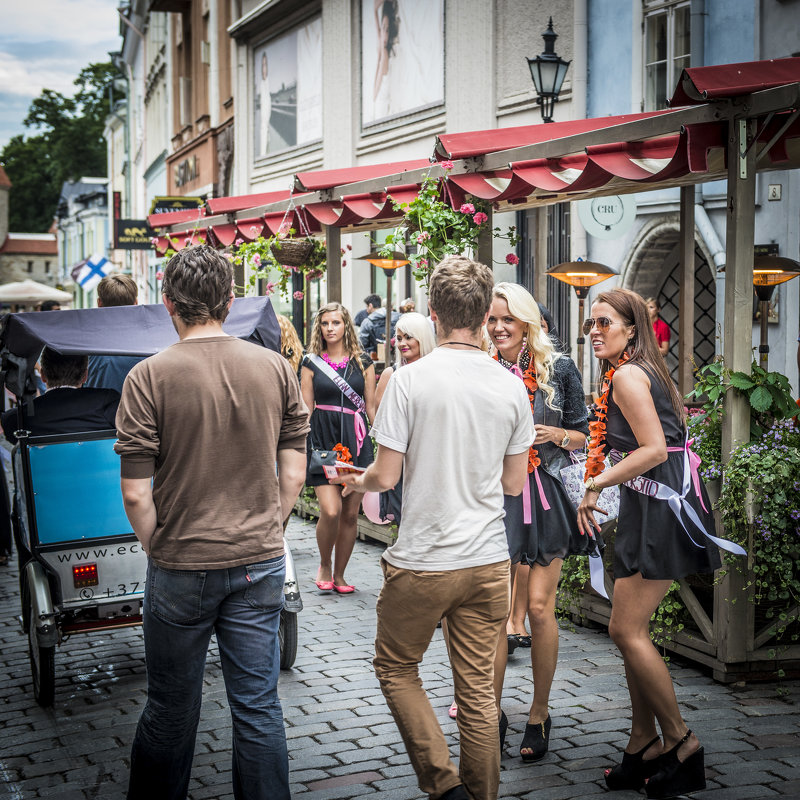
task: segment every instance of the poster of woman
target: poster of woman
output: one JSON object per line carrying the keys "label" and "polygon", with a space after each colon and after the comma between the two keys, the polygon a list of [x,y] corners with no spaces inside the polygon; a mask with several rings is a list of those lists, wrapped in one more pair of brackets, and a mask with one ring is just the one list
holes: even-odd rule
{"label": "poster of woman", "polygon": [[322,139],[322,72],[321,47],[322,31],[321,17],[317,17],[312,21],[266,43],[253,51],[254,112],[253,117],[254,157],[258,159],[283,150]]}
{"label": "poster of woman", "polygon": [[362,0],[362,123],[364,127],[394,117],[444,103],[444,0]]}

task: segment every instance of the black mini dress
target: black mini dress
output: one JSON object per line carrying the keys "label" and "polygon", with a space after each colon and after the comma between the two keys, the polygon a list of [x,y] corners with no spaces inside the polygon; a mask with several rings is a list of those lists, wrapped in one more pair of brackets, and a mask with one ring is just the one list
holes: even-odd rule
{"label": "black mini dress", "polygon": [[[628,577],[638,572],[645,578],[655,580],[677,579],[692,574],[711,573],[721,566],[720,550],[696,526],[682,508],[680,521],[666,500],[654,498],[623,485],[620,489],[620,506],[614,550],[614,578]],[[668,453],[667,461],[642,474],[651,479],[674,489],[679,494],[683,492],[685,431],[675,412],[669,396],[653,372],[638,364],[632,365],[644,370],[650,381],[650,392],[663,429],[667,447],[682,449]],[[614,401],[613,384],[609,392],[606,437],[606,447],[628,454],[639,446],[629,424]],[[701,478],[698,480],[705,510],[691,484],[686,499],[709,534],[715,535],[714,519],[710,511],[711,505]]]}
{"label": "black mini dress", "polygon": [[[354,464],[361,467],[366,467],[373,462],[372,440],[367,435],[363,442],[361,451],[358,455],[353,414],[343,413],[315,408],[310,419],[311,430],[307,439],[307,454],[313,449],[332,449],[337,443],[341,443],[349,449]],[[313,373],[314,406],[328,406],[353,410],[359,413],[353,404],[339,388],[307,355],[303,358],[302,366],[311,369]],[[346,365],[336,370],[363,400],[365,389],[365,375],[350,358]],[[306,473],[306,485],[311,486],[329,485],[324,475],[311,475]],[[365,372],[372,362],[368,355],[361,354],[361,362]],[[364,425],[368,431],[369,424],[365,415],[361,414]]]}

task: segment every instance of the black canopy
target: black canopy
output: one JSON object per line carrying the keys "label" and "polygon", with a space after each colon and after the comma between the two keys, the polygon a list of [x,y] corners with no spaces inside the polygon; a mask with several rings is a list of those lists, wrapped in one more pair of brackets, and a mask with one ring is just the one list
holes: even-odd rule
{"label": "black canopy", "polygon": [[[0,355],[3,361],[0,379],[10,391],[19,397],[34,393],[30,377],[44,345],[65,355],[106,355],[151,356],[178,341],[177,333],[164,306],[160,304],[7,314],[0,322]],[[235,298],[223,328],[225,333],[280,352],[280,330],[269,297]]]}

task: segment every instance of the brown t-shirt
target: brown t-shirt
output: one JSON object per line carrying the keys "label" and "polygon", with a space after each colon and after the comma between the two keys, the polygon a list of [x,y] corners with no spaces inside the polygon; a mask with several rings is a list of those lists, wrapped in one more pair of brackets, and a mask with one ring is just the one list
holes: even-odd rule
{"label": "brown t-shirt", "polygon": [[125,382],[116,419],[118,438],[115,449],[120,456],[122,478],[154,478],[153,493],[158,518],[149,553],[155,563],[165,568],[196,570],[229,568],[273,558],[283,554],[282,525],[276,458],[278,449],[304,450],[309,424],[298,382],[287,361],[277,353],[230,336],[186,339],[133,367]]}

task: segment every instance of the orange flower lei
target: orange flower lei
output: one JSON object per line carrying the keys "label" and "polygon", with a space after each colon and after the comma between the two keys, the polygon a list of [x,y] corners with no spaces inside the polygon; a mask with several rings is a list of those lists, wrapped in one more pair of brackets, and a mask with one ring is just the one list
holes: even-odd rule
{"label": "orange flower lei", "polygon": [[347,464],[353,464],[351,453],[347,447],[340,443],[338,443],[332,448],[337,454],[338,452],[337,460]]}
{"label": "orange flower lei", "polygon": [[[522,378],[528,394],[532,416],[534,411],[535,393],[538,388],[538,383],[533,360],[530,355],[524,344],[520,355],[528,354],[529,365],[523,370],[520,370],[522,374]],[[536,468],[541,464],[537,449],[532,446],[529,451],[528,466],[527,470],[529,474],[533,473]],[[500,357],[499,353],[496,351],[492,357],[509,370],[514,366],[518,366],[511,363]]]}
{"label": "orange flower lei", "polygon": [[595,419],[589,423],[589,435],[588,454],[585,471],[585,479],[598,476],[604,469],[605,454],[604,449],[606,434],[606,426],[608,406],[608,400],[612,378],[616,370],[630,358],[627,353],[623,353],[616,367],[611,367],[605,374],[602,386],[602,393],[595,405],[594,415]]}

